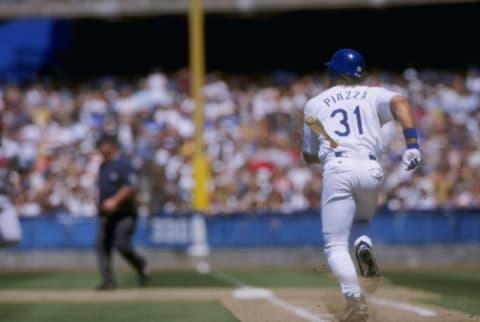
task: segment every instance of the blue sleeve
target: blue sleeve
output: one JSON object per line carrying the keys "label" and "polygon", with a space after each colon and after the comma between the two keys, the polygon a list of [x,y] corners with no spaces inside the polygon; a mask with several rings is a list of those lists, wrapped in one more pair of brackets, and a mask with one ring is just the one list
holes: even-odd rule
{"label": "blue sleeve", "polygon": [[123,160],[121,165],[120,176],[121,181],[123,185],[126,185],[132,188],[136,189],[138,186],[138,176],[137,172],[130,161],[128,160]]}

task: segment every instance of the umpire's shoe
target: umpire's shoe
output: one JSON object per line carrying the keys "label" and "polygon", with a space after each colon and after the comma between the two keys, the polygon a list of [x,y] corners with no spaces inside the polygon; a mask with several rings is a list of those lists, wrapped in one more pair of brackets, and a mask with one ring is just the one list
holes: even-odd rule
{"label": "umpire's shoe", "polygon": [[105,291],[112,290],[116,289],[116,283],[112,281],[104,281],[96,287],[96,290],[101,291]]}

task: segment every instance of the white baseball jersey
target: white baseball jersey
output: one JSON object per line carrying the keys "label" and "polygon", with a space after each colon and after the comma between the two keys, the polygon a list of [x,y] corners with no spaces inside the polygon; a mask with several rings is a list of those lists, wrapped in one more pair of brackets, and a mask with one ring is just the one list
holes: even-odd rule
{"label": "white baseball jersey", "polygon": [[327,133],[340,145],[333,150],[325,138],[314,133],[308,126],[304,125],[303,151],[310,154],[317,154],[322,162],[333,151],[343,151],[366,155],[373,155],[379,160],[382,155],[382,148],[381,127],[386,123],[394,119],[389,105],[392,97],[400,94],[379,87],[338,85],[330,88],[307,102],[304,111],[305,115],[315,115],[323,125]]}

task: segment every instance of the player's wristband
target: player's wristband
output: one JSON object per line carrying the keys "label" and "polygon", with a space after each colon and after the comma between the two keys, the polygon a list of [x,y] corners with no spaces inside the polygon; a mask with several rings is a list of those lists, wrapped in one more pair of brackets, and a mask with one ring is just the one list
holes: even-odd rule
{"label": "player's wristband", "polygon": [[[404,136],[407,143],[407,149],[419,149],[418,138],[418,132],[416,128],[404,128],[403,131]],[[414,138],[414,142],[410,143],[409,142],[413,141]]]}

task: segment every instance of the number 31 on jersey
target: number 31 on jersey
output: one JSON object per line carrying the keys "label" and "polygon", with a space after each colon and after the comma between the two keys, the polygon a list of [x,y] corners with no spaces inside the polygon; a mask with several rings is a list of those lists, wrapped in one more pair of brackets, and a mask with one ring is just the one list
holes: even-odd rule
{"label": "number 31 on jersey", "polygon": [[[339,122],[343,127],[341,130],[335,130],[334,133],[338,135],[343,137],[348,136],[351,132],[349,113],[345,109],[339,108],[334,110],[333,110],[330,116],[332,118],[337,118],[337,115],[340,115]],[[359,135],[363,135],[362,118],[361,120],[360,107],[358,106],[357,105],[353,112],[354,116],[352,117],[356,118],[357,126],[359,134]]]}

